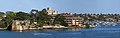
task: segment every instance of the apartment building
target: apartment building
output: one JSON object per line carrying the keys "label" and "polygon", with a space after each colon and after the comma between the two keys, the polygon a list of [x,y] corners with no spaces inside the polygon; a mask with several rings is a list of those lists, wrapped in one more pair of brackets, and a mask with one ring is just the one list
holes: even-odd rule
{"label": "apartment building", "polygon": [[66,18],[64,21],[67,23],[68,23],[69,26],[77,26],[75,25],[80,26],[81,26],[82,20],[79,16],[75,16],[74,14],[70,14],[66,13],[67,14],[60,14]]}

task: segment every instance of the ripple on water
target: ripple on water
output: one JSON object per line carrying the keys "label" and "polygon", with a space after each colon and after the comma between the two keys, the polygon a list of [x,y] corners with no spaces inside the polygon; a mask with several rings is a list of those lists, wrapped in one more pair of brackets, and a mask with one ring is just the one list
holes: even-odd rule
{"label": "ripple on water", "polygon": [[43,35],[48,36],[46,35],[51,35],[53,34],[45,33],[33,33],[33,35]]}

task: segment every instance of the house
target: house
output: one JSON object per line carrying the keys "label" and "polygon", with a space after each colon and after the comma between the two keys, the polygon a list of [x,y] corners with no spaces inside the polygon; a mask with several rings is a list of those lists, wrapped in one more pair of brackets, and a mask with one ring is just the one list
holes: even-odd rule
{"label": "house", "polygon": [[46,13],[47,11],[48,15],[55,15],[59,14],[59,12],[51,9],[52,8],[46,8]]}

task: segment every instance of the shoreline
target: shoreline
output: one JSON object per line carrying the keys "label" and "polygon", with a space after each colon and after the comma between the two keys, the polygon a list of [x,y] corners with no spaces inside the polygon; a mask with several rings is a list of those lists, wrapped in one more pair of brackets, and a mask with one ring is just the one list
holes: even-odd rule
{"label": "shoreline", "polygon": [[[79,28],[77,27],[70,27],[58,28],[46,28],[41,27],[37,28],[30,28],[26,30],[39,30],[50,29],[70,29]],[[0,30],[7,30],[7,28],[0,28]],[[85,27],[78,27],[81,28],[87,28]],[[88,28],[92,28],[94,27],[90,27]],[[19,31],[19,30],[18,29],[18,31]],[[23,31],[24,31],[24,30],[23,29]]]}
{"label": "shoreline", "polygon": [[8,28],[0,28],[0,30],[6,30]]}

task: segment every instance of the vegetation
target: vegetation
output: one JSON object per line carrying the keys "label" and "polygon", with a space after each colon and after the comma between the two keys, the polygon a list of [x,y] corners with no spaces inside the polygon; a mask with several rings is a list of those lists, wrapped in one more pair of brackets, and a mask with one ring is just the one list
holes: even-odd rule
{"label": "vegetation", "polygon": [[[4,28],[8,26],[8,25],[12,25],[14,19],[15,20],[30,20],[31,24],[30,22],[31,25],[40,26],[38,27],[45,25],[53,25],[58,24],[66,26],[68,26],[67,23],[64,22],[64,17],[59,15],[51,16],[53,15],[48,15],[45,9],[41,10],[43,11],[37,11],[39,10],[32,9],[30,13],[26,13],[21,11],[18,12],[8,11],[6,13],[0,12],[0,19],[2,19],[0,22],[0,28]],[[37,22],[37,24],[32,23],[34,22]],[[6,15],[6,17],[3,16]]]}
{"label": "vegetation", "polygon": [[[30,20],[31,23],[29,24],[34,25],[33,23],[33,22],[37,22],[37,24],[35,24],[35,25],[41,27],[39,26],[48,25],[53,25],[60,24],[58,25],[68,26],[68,24],[63,20],[65,19],[64,16],[59,15],[61,14],[55,15],[51,16],[53,15],[48,15],[46,11],[46,9],[41,10],[43,11],[37,11],[39,10],[32,9],[30,13],[26,13],[21,11],[18,12],[8,11],[6,13],[2,12],[0,12],[0,28],[4,28],[8,26],[8,25],[12,25],[14,19],[15,20]],[[116,22],[120,20],[120,15],[118,14],[73,14],[77,17],[78,16],[81,18],[83,18],[83,22],[87,22],[96,21],[116,21]],[[89,24],[84,24],[88,26],[86,27],[89,27]]]}
{"label": "vegetation", "polygon": [[5,17],[4,19],[4,13],[2,12],[0,12],[0,28],[5,28],[6,26],[4,21]]}
{"label": "vegetation", "polygon": [[50,25],[52,23],[50,23],[52,18],[49,14],[48,16],[46,10],[43,10],[36,13],[36,19],[39,25],[41,26],[46,25]]}
{"label": "vegetation", "polygon": [[92,24],[87,23],[83,25],[87,26],[86,27],[86,28],[90,28],[90,25]]}
{"label": "vegetation", "polygon": [[119,19],[120,21],[120,15],[118,14],[79,14],[76,16],[79,16],[85,20],[83,21],[103,21],[114,22],[118,22]]}
{"label": "vegetation", "polygon": [[64,17],[60,15],[56,15],[55,18],[56,16],[54,23],[55,24],[60,24],[61,25],[68,26],[68,25],[64,20],[65,18]]}
{"label": "vegetation", "polygon": [[30,18],[30,14],[23,12],[19,11],[21,12],[17,12],[16,15],[15,20],[29,20]]}

